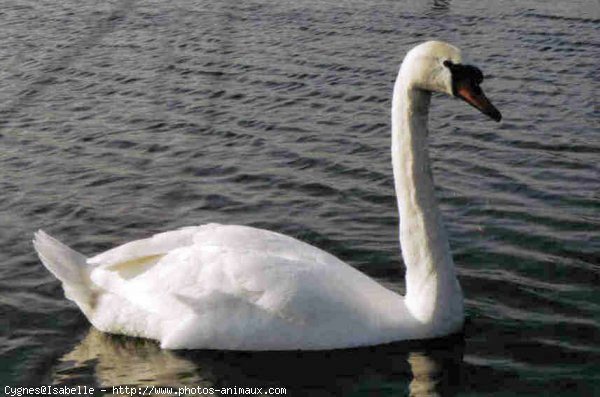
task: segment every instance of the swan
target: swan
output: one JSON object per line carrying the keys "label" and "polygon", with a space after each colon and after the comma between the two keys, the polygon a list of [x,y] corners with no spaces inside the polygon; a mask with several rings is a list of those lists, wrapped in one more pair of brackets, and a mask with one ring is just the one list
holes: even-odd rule
{"label": "swan", "polygon": [[75,302],[94,327],[101,331],[157,340],[163,349],[278,350],[320,350],[381,344],[397,341],[438,337],[460,331],[464,322],[463,299],[441,214],[436,201],[426,141],[429,104],[432,92],[440,92],[462,99],[496,121],[502,116],[479,88],[484,76],[478,68],[461,63],[461,51],[457,48],[441,41],[429,41],[410,49],[402,63],[394,86],[392,104],[392,162],[400,221],[399,232],[403,258],[406,268],[406,296],[398,295],[329,253],[288,236],[247,226],[212,224],[186,227],[128,243],[89,258],[73,250],[40,230],[34,234],[34,245],[42,264],[61,281],[66,297]]}

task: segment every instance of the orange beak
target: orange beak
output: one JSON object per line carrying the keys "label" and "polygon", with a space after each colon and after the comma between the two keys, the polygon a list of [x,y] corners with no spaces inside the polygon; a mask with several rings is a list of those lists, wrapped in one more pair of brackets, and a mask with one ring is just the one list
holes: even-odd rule
{"label": "orange beak", "polygon": [[479,85],[472,81],[466,80],[456,84],[456,96],[460,98],[497,122],[498,122],[502,119],[502,115],[498,110],[487,98],[479,86]]}

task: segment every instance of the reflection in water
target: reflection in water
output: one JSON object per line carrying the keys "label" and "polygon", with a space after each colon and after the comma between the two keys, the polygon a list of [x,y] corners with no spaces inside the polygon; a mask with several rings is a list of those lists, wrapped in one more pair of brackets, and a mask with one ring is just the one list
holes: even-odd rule
{"label": "reflection in water", "polygon": [[409,386],[410,396],[451,396],[456,394],[459,389],[461,378],[461,367],[463,346],[457,347],[449,347],[449,350],[437,349],[426,351],[414,351],[409,353],[408,358],[412,372],[412,380]]}
{"label": "reflection in water", "polygon": [[149,340],[115,336],[103,333],[91,328],[88,334],[73,350],[62,357],[55,373],[54,379],[55,383],[80,384],[87,384],[101,386],[127,385],[182,386],[192,384],[199,386],[205,385],[194,363],[178,356],[171,351],[161,349],[156,343]]}
{"label": "reflection in water", "polygon": [[189,387],[263,387],[285,387],[288,395],[328,396],[333,395],[367,395],[383,392],[387,395],[442,396],[454,395],[459,388],[464,342],[462,335],[422,342],[396,343],[382,346],[319,352],[294,351],[288,352],[165,351],[152,341],[107,335],[92,329],[83,341],[61,359],[54,372],[54,383],[59,384],[83,384],[99,387],[106,387],[122,385]]}

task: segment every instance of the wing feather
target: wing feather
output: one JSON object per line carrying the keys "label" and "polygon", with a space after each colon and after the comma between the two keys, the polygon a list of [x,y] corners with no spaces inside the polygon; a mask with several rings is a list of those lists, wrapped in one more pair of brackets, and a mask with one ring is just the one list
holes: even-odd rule
{"label": "wing feather", "polygon": [[[92,272],[92,281],[106,291],[154,316],[156,320],[170,325],[162,331],[156,331],[167,346],[178,346],[191,338],[201,338],[195,346],[219,346],[237,338],[257,338],[256,343],[262,343],[252,330],[279,329],[283,344],[293,336],[299,337],[306,334],[297,330],[318,325],[319,331],[329,335],[338,335],[340,322],[355,327],[366,327],[379,321],[377,308],[371,305],[388,301],[392,304],[397,304],[395,295],[362,273],[322,250],[287,236],[264,230],[241,226],[206,225],[161,234],[122,246],[93,258],[91,262],[98,265]],[[372,299],[364,299],[365,294],[370,294]],[[106,310],[115,310],[113,304]]]}
{"label": "wing feather", "polygon": [[133,241],[109,250],[88,259],[87,263],[91,265],[105,267],[119,266],[121,264],[127,262],[135,261],[141,258],[159,255],[163,255],[174,249],[192,244],[194,235],[200,227],[187,227],[171,231],[157,234],[149,238]]}

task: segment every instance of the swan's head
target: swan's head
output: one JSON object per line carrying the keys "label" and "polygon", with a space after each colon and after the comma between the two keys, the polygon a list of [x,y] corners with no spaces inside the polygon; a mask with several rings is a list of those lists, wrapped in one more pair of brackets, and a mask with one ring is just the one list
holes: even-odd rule
{"label": "swan's head", "polygon": [[483,81],[483,73],[475,66],[463,64],[460,50],[448,43],[437,41],[429,41],[415,47],[408,52],[401,66],[401,78],[412,88],[420,89],[432,92],[441,92],[462,99],[496,121],[501,121],[501,114],[487,98],[483,92],[480,86]]}

